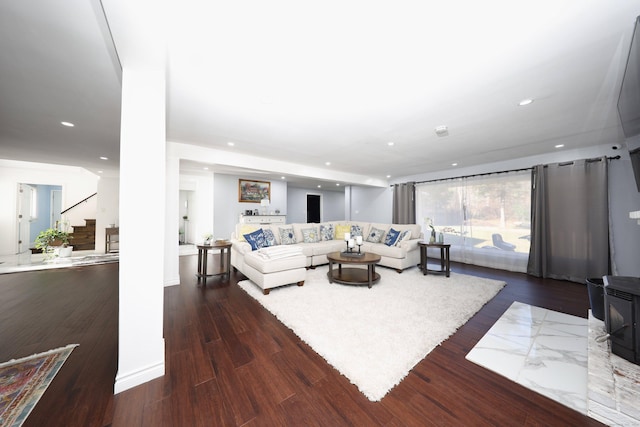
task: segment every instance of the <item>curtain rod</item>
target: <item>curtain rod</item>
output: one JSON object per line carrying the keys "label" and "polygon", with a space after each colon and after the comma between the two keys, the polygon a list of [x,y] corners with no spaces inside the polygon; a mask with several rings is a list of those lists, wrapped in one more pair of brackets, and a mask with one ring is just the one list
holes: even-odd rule
{"label": "curtain rod", "polygon": [[[476,177],[505,173],[509,173],[525,171],[534,169],[532,166],[527,168],[513,169],[509,170],[492,172],[481,173],[455,177],[435,179],[431,180],[419,181],[414,182],[414,184],[418,184],[436,182],[442,181],[462,179]],[[610,157],[605,157],[609,160],[616,160],[621,158],[620,155]],[[587,162],[591,162],[600,161],[601,157],[598,158],[586,159]],[[569,161],[571,162],[560,163],[560,165],[569,165],[574,163],[574,161]],[[390,187],[394,187],[391,184]]]}

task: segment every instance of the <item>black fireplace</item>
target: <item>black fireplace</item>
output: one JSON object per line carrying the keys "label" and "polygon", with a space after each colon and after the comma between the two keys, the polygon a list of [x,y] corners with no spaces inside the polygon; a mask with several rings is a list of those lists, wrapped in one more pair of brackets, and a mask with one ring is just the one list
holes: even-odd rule
{"label": "black fireplace", "polygon": [[640,364],[640,328],[637,324],[640,320],[640,278],[619,276],[604,276],[605,302],[605,327],[611,343],[611,352],[635,364]]}

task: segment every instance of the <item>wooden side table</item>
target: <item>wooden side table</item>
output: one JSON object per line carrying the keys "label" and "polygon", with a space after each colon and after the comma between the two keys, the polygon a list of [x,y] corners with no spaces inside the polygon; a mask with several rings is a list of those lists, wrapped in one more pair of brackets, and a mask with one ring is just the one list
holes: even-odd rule
{"label": "wooden side table", "polygon": [[[450,244],[438,243],[432,243],[421,241],[423,242],[418,242],[420,249],[420,264],[419,266],[423,273],[425,276],[428,272],[440,274],[445,274],[447,278],[450,277]],[[441,270],[431,270],[427,268],[427,248],[439,248],[440,252]]]}
{"label": "wooden side table", "polygon": [[112,253],[119,252],[118,243],[119,245],[119,227],[109,227],[105,229],[105,253]]}
{"label": "wooden side table", "polygon": [[[209,245],[197,245],[198,253],[198,269],[196,275],[198,279],[198,284],[202,279],[206,285],[206,278],[211,276],[222,275],[226,276],[227,281],[230,277],[230,266],[231,254],[230,250],[233,245],[229,242],[224,242],[215,242]],[[208,251],[214,249],[220,249],[220,262],[219,271],[216,273],[208,274],[207,269],[207,265]]]}

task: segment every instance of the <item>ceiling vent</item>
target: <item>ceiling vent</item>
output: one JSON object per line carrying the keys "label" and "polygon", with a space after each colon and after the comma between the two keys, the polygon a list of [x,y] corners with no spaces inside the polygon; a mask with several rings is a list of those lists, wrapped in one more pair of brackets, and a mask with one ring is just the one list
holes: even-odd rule
{"label": "ceiling vent", "polygon": [[441,137],[448,136],[448,127],[444,125],[443,125],[435,128],[435,132],[437,136]]}

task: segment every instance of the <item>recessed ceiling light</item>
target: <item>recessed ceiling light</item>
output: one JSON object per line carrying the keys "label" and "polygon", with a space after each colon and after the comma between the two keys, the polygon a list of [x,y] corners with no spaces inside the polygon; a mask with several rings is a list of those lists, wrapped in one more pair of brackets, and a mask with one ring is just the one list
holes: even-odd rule
{"label": "recessed ceiling light", "polygon": [[286,179],[285,176],[281,176],[282,181],[283,180]]}
{"label": "recessed ceiling light", "polygon": [[340,186],[340,183],[336,183],[336,186]]}
{"label": "recessed ceiling light", "polygon": [[437,136],[441,137],[448,136],[448,127],[445,125],[440,125],[442,126],[437,126],[434,130]]}
{"label": "recessed ceiling light", "polygon": [[530,105],[533,101],[533,99],[526,98],[528,99],[526,99],[521,100],[518,104],[519,106],[523,106]]}
{"label": "recessed ceiling light", "polygon": [[389,178],[391,178],[391,175],[386,175],[387,180]]}
{"label": "recessed ceiling light", "polygon": [[330,166],[331,164],[331,162],[326,162],[325,164],[326,166]]}
{"label": "recessed ceiling light", "polygon": [[209,168],[207,167],[202,168],[205,170],[209,170]]}
{"label": "recessed ceiling light", "polygon": [[563,148],[564,146],[564,144],[559,144],[555,145],[555,148]]}
{"label": "recessed ceiling light", "polygon": [[394,142],[388,142],[387,145],[390,146],[394,146]]}
{"label": "recessed ceiling light", "polygon": [[96,171],[100,174],[101,174],[104,172],[101,170]]}
{"label": "recessed ceiling light", "polygon": [[64,121],[59,122],[64,126],[69,127],[74,127],[74,124],[70,122]]}
{"label": "recessed ceiling light", "polygon": [[230,141],[231,142],[227,142],[227,145],[231,147],[232,147],[236,144],[235,143]]}
{"label": "recessed ceiling light", "polygon": [[321,188],[321,185],[317,185],[317,188]]}
{"label": "recessed ceiling light", "polygon": [[451,166],[455,166],[454,167],[458,165],[458,163],[452,163]]}
{"label": "recessed ceiling light", "polygon": [[108,157],[101,156],[100,159],[103,160],[108,160]]}

